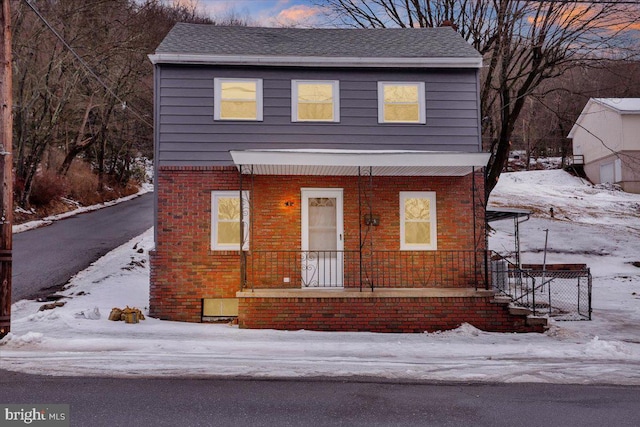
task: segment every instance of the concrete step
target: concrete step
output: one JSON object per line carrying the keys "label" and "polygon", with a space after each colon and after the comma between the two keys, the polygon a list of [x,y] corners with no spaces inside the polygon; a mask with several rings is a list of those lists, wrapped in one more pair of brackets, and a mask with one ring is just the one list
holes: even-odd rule
{"label": "concrete step", "polygon": [[528,316],[526,320],[526,324],[529,326],[537,326],[541,325],[546,327],[548,324],[548,320],[546,317]]}
{"label": "concrete step", "polygon": [[511,306],[513,307],[509,307],[509,310],[510,314],[520,316],[527,316],[531,314],[532,312],[530,309],[522,307],[517,307]]}
{"label": "concrete step", "polygon": [[510,304],[512,301],[513,300],[509,297],[503,296],[495,296],[491,302],[491,303],[496,304]]}

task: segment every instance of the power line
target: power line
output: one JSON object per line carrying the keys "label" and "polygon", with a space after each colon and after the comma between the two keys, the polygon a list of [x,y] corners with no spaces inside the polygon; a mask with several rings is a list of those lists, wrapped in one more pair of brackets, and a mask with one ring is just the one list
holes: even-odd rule
{"label": "power line", "polygon": [[31,9],[58,39],[75,57],[80,63],[105,89],[109,93],[137,118],[143,123],[153,129],[153,125],[146,120],[143,116],[130,107],[128,107],[126,101],[122,99],[109,87],[105,83],[97,74],[67,42],[47,20],[31,2],[31,0],[24,0]]}

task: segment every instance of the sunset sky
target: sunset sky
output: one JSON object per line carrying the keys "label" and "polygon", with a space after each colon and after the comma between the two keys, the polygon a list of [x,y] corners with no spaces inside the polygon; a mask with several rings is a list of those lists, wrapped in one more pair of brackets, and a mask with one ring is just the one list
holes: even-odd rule
{"label": "sunset sky", "polygon": [[326,19],[322,13],[322,7],[316,4],[311,0],[199,0],[198,4],[214,18],[223,18],[230,13],[234,12],[242,18],[248,17],[259,25],[270,26],[288,26],[292,25],[303,26],[321,26],[326,23]]}
{"label": "sunset sky", "polygon": [[[248,24],[252,26],[283,27],[339,27],[345,24],[336,19],[332,20],[328,17],[326,3],[322,0],[171,0],[175,2],[194,4],[213,19],[220,21],[231,16],[244,20],[248,20]],[[627,5],[635,13],[630,13],[627,17],[619,19],[614,13],[601,20],[593,27],[595,31],[591,35],[596,40],[604,36],[611,36],[617,33],[614,37],[619,38],[621,44],[636,44],[640,36],[640,20],[632,18],[638,15],[640,0],[636,0],[639,2]],[[568,7],[568,13],[576,15],[575,23],[571,20],[566,21],[565,25],[573,26],[588,21],[590,12],[583,15],[584,9],[590,6],[578,3]]]}

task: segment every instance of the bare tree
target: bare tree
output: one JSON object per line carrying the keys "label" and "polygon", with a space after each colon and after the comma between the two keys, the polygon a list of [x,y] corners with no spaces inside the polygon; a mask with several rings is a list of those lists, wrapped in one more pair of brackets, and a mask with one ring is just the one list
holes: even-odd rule
{"label": "bare tree", "polygon": [[[37,170],[50,141],[55,138],[66,109],[81,78],[79,70],[66,66],[70,56],[47,35],[43,28],[37,24],[33,16],[25,15],[26,8],[20,3],[15,11],[13,47],[14,51],[14,120],[16,125],[14,129],[14,147],[16,167],[16,180],[20,188],[18,192],[18,203],[23,206],[27,204],[27,200]],[[24,38],[28,32],[30,38]]]}
{"label": "bare tree", "polygon": [[327,0],[323,2],[333,16],[344,24],[359,27],[433,27],[450,24],[484,56],[486,62],[481,74],[481,99],[483,123],[483,142],[491,154],[485,177],[485,198],[489,197],[507,161],[512,137],[526,100],[544,81],[557,77],[583,59],[596,56],[612,58],[628,58],[632,54],[628,48],[635,40],[625,37],[640,17],[640,8],[625,1],[587,2],[556,0],[525,1],[519,0]]}
{"label": "bare tree", "polygon": [[[102,190],[107,179],[126,183],[131,173],[132,159],[140,152],[152,156],[153,68],[147,57],[176,22],[214,23],[211,19],[203,15],[198,8],[181,4],[172,5],[163,0],[97,0],[89,2],[82,0],[41,0],[28,2],[17,2],[12,12],[14,63],[14,157],[17,177],[16,198],[19,205],[27,206],[35,177],[44,166],[53,168],[58,174],[66,175],[75,159],[82,157],[98,175],[98,191]],[[43,158],[53,150],[61,151],[64,158],[59,164],[47,165]]]}

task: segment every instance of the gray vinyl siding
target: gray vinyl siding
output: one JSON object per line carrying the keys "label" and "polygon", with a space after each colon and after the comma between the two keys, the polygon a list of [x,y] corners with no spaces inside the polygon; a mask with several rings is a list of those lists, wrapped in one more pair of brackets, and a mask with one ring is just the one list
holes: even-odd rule
{"label": "gray vinyl siding", "polygon": [[[379,69],[371,70],[283,68],[227,68],[161,65],[157,67],[156,90],[156,161],[159,166],[200,166],[233,164],[228,151],[241,149],[310,148],[366,150],[419,150],[473,152],[480,152],[480,132],[477,69],[419,71]],[[238,121],[214,121],[214,81],[215,77],[263,78],[263,122]],[[291,123],[291,83],[292,79],[338,80],[340,84],[340,123]],[[426,125],[404,124],[378,124],[377,81],[425,81]]]}

